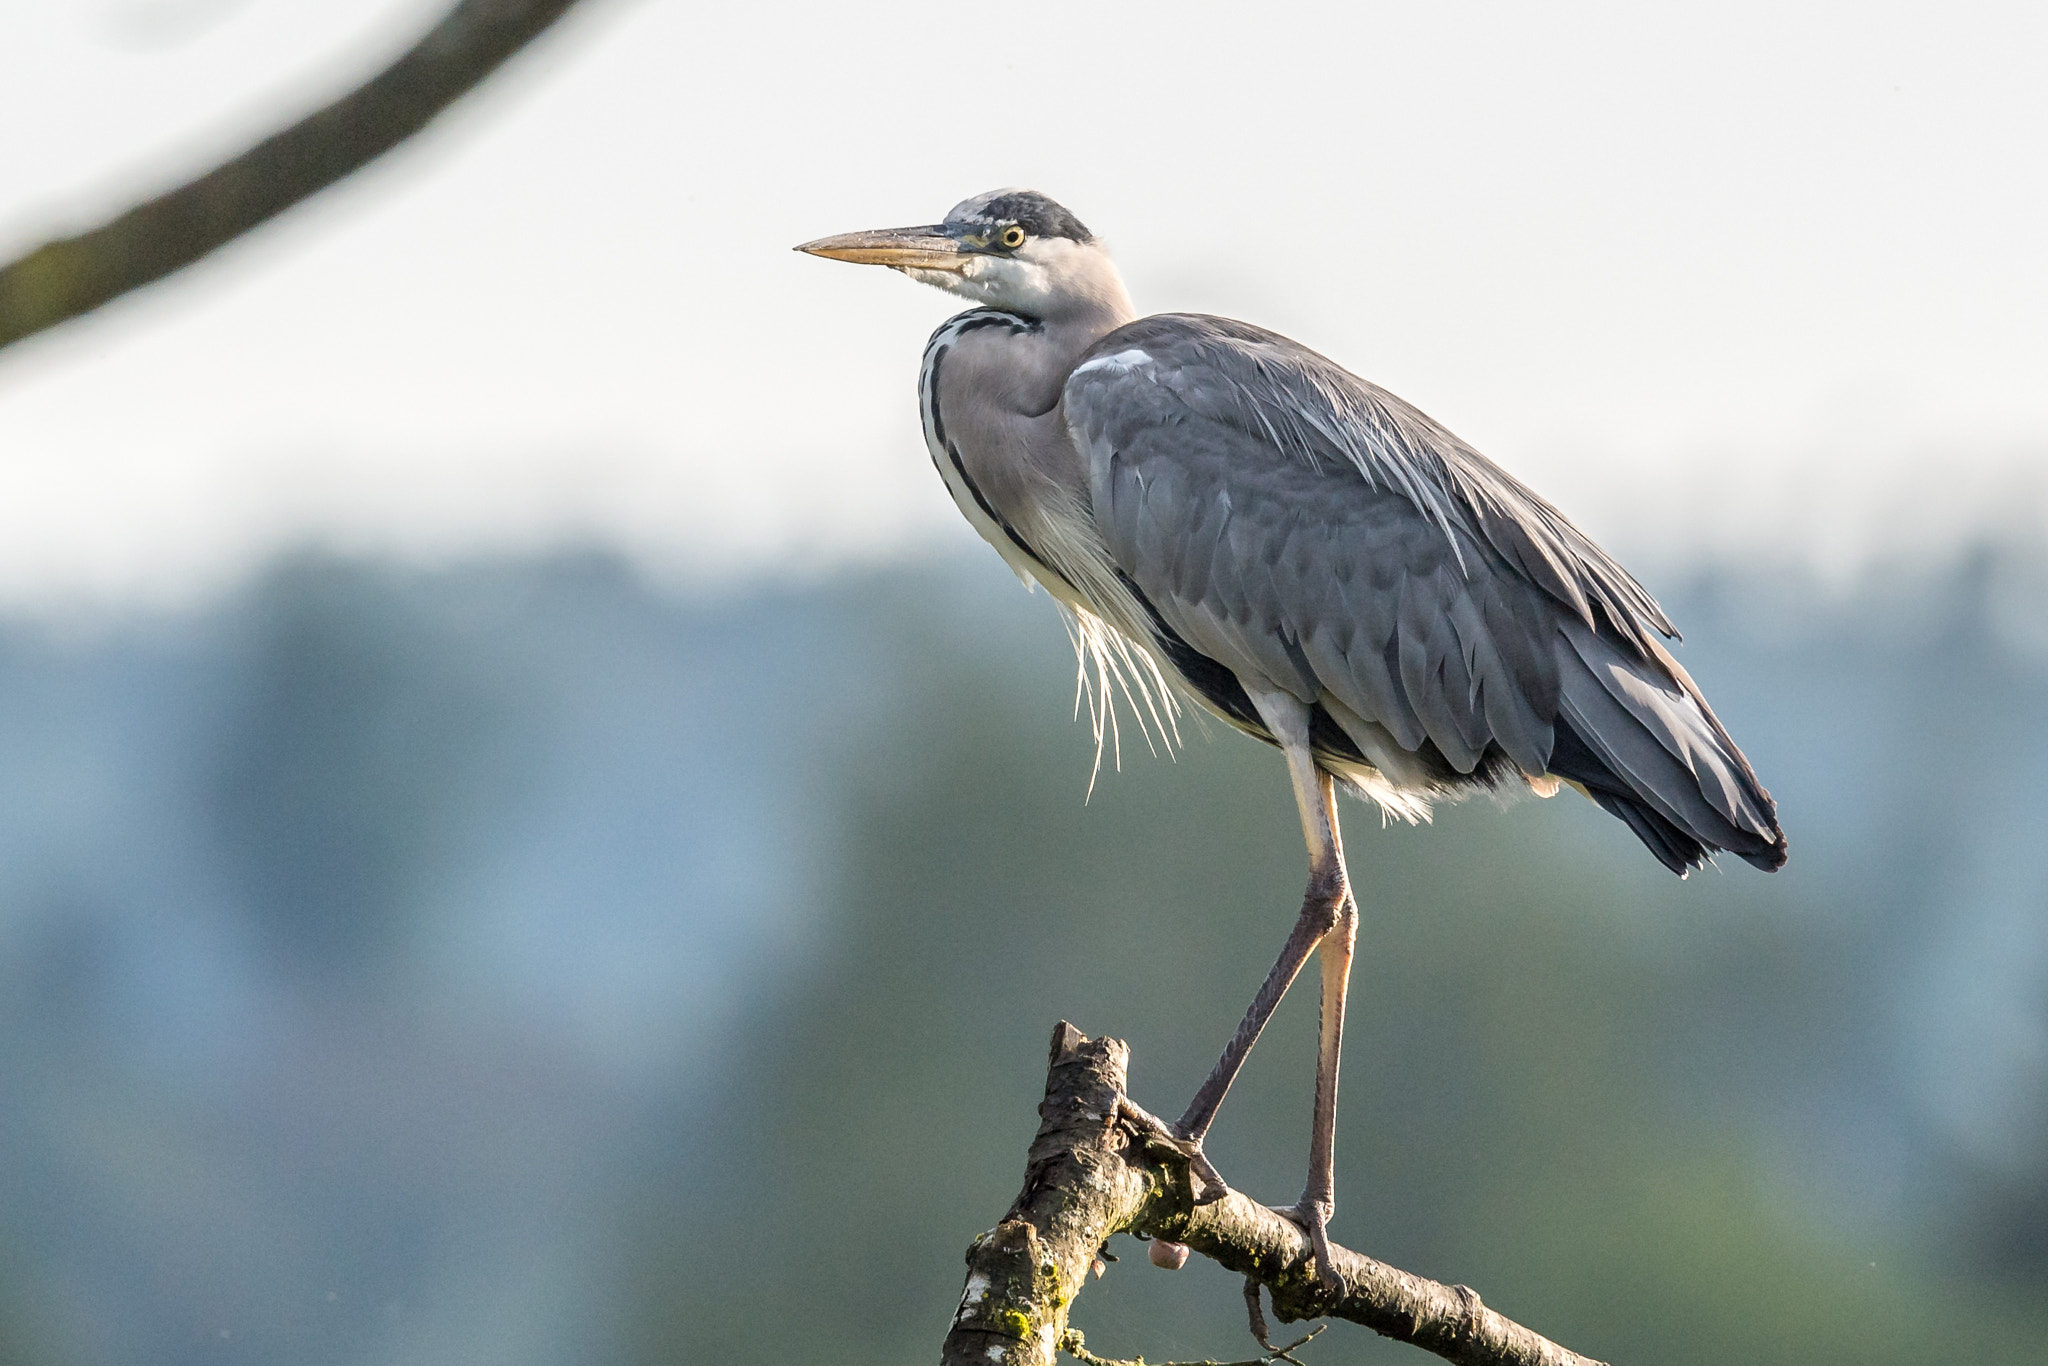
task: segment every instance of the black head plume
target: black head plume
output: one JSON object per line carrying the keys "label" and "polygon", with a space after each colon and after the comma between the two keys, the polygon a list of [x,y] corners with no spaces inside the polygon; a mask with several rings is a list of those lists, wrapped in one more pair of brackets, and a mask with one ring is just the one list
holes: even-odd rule
{"label": "black head plume", "polygon": [[1094,240],[1093,234],[1074,214],[1047,196],[1029,189],[1002,189],[975,196],[956,205],[946,216],[946,225],[978,227],[1017,224],[1034,238],[1057,237],[1085,244]]}

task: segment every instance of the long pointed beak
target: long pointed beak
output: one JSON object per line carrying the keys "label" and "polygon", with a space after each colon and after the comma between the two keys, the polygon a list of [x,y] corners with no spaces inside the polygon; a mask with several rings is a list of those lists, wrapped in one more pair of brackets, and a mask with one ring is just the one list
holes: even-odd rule
{"label": "long pointed beak", "polygon": [[826,258],[861,264],[874,264],[897,268],[960,272],[971,257],[961,242],[936,225],[906,228],[855,232],[819,239],[799,245],[794,250]]}

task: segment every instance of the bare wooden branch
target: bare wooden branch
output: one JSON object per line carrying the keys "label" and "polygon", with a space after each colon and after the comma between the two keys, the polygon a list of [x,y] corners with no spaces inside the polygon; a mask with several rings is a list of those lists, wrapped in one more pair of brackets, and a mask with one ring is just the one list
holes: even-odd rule
{"label": "bare wooden branch", "polygon": [[1296,1224],[1236,1191],[1197,1206],[1187,1147],[1125,1097],[1129,1049],[1117,1039],[1089,1039],[1064,1021],[1055,1031],[1039,1131],[1028,1152],[1024,1188],[1001,1222],[969,1247],[966,1287],[941,1357],[948,1366],[1050,1366],[1067,1332],[1067,1314],[1105,1240],[1119,1231],[1181,1242],[1266,1288],[1283,1323],[1325,1316],[1350,1320],[1464,1366],[1601,1366],[1488,1309],[1470,1287],[1442,1285],[1333,1245],[1331,1254],[1344,1286],[1340,1295],[1325,1290],[1316,1274],[1309,1237]]}
{"label": "bare wooden branch", "polygon": [[417,44],[363,85],[196,179],[138,205],[98,228],[44,245],[0,268],[0,348],[75,317],[186,266],[356,170],[412,136],[560,18],[579,0],[462,0]]}

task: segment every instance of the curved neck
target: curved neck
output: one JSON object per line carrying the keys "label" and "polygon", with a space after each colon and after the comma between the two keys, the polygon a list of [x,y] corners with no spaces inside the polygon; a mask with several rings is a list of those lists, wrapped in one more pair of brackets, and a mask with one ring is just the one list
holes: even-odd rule
{"label": "curved neck", "polygon": [[1047,414],[1059,404],[1067,380],[1083,355],[1101,338],[1132,319],[1126,297],[1123,311],[1104,309],[1053,317],[1025,318],[1029,329],[1011,337],[1002,349],[1002,363],[1006,374],[998,386],[1012,411],[1034,418]]}
{"label": "curved neck", "polygon": [[1035,417],[1050,411],[1058,402],[1067,378],[1084,353],[1101,338],[1138,317],[1120,273],[1105,253],[1092,249],[1062,270],[1059,286],[1034,308],[1010,310],[1034,324],[1030,336],[1018,338],[1011,349],[1020,382],[1016,395],[1020,410]]}
{"label": "curved neck", "polygon": [[1066,333],[1087,334],[1089,343],[1138,317],[1121,274],[1108,254],[1095,244],[1079,245],[1062,243],[1044,253],[1049,286],[1031,297],[1017,299],[1018,310]]}

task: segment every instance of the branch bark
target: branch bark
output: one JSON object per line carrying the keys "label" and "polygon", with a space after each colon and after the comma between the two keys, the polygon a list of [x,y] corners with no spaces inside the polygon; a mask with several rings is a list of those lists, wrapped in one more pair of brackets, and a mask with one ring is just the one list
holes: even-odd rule
{"label": "branch bark", "polygon": [[1001,1222],[969,1247],[966,1288],[941,1355],[946,1366],[1050,1366],[1067,1331],[1067,1314],[1106,1239],[1124,1231],[1181,1242],[1267,1289],[1282,1322],[1321,1317],[1345,1318],[1464,1366],[1601,1366],[1488,1309],[1468,1286],[1445,1286],[1332,1245],[1344,1293],[1330,1294],[1317,1278],[1309,1238],[1297,1225],[1234,1190],[1213,1203],[1196,1206],[1189,1157],[1166,1127],[1130,1102],[1125,1092],[1129,1048],[1119,1040],[1088,1038],[1065,1021],[1054,1032],[1041,1124],[1028,1154],[1024,1188]]}
{"label": "branch bark", "polygon": [[363,85],[196,179],[138,205],[97,228],[43,245],[0,268],[0,347],[5,347],[181,269],[360,168],[409,138],[548,28],[580,0],[462,0],[418,43]]}

